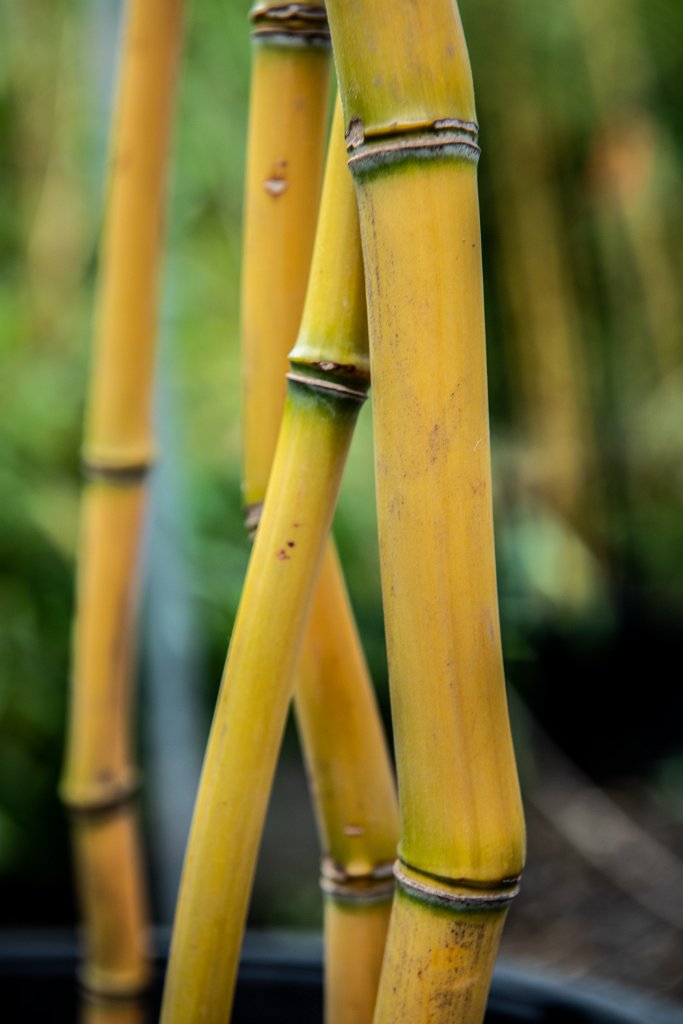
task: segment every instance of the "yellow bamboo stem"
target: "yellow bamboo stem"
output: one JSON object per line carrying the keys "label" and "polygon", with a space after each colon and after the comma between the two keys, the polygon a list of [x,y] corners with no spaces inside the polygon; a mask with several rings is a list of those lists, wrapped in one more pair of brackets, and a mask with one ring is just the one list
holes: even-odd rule
{"label": "yellow bamboo stem", "polygon": [[394,781],[376,702],[333,543],[328,542],[304,640],[295,695],[295,709],[313,793],[322,851],[321,883],[325,896],[325,1019],[328,1024],[361,1024],[372,1021],[394,887],[391,869],[398,839],[398,811]]}
{"label": "yellow bamboo stem", "polygon": [[243,456],[243,495],[247,510],[255,521],[264,498],[284,406],[287,357],[296,340],[303,309],[318,212],[324,154],[329,90],[330,45],[324,6],[310,3],[289,6],[289,17],[283,3],[259,4],[252,10],[253,48],[247,162],[242,290]]}
{"label": "yellow bamboo stem", "polygon": [[[372,1019],[393,887],[390,871],[398,836],[398,813],[391,768],[374,696],[336,554],[330,544],[324,559],[304,643],[294,702],[313,792],[323,853],[322,869],[326,923],[326,1019],[329,1024],[361,1024]],[[244,380],[244,491],[248,527],[256,529],[272,461],[284,398],[287,358],[301,321],[318,207],[326,109],[329,38],[324,8],[315,8],[316,18],[305,20],[294,6],[286,18],[273,19],[273,6],[262,5],[254,22],[255,31],[245,205],[242,313]],[[343,128],[340,109],[333,130],[342,140]],[[273,31],[259,36],[266,24]],[[312,23],[318,32],[310,38]]]}
{"label": "yellow bamboo stem", "polygon": [[[86,989],[98,999],[133,997],[145,987],[149,976],[147,949],[147,900],[133,799],[138,783],[132,750],[133,627],[136,605],[138,548],[145,508],[145,473],[153,453],[150,416],[157,278],[162,222],[165,171],[177,61],[182,25],[182,0],[132,0],[129,4],[112,142],[109,190],[99,276],[95,346],[83,457],[86,477],[83,496],[68,747],[60,794],[74,818],[73,839],[79,893],[86,934],[86,957],[81,975]],[[139,1012],[132,1003],[124,1016],[133,1021]],[[106,1007],[99,1006],[97,1020],[107,1016]]]}
{"label": "yellow bamboo stem", "polygon": [[[333,206],[329,217],[320,219],[333,233],[319,232],[300,340],[292,353],[287,400],[263,513],[258,529],[233,634],[208,745],[183,874],[162,1011],[163,1024],[192,1020],[221,1023],[229,1017],[242,934],[260,835],[293,683],[293,676],[353,427],[367,388],[367,377],[347,369],[367,363],[367,341],[362,268],[353,193],[342,155],[338,151],[329,161],[322,209]],[[326,339],[333,321],[337,332],[325,347],[323,358],[311,364],[306,355],[316,338]],[[318,282],[324,283],[324,295],[316,291]]]}
{"label": "yellow bamboo stem", "polygon": [[402,897],[395,906],[375,1022],[455,1021],[472,1024],[481,1020],[500,931],[509,900],[515,895],[524,857],[524,827],[504,690],[494,561],[479,218],[476,181],[477,129],[469,63],[458,12],[451,0],[437,0],[429,5],[394,5],[358,0],[351,11],[339,0],[329,0],[328,8],[352,167],[357,186],[366,276],[371,349],[381,567],[401,805],[401,837],[397,875]]}

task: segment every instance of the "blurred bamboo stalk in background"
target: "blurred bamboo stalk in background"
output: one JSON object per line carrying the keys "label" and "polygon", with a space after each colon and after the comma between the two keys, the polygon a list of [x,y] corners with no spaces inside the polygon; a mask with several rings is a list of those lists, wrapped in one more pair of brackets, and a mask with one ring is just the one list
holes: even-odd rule
{"label": "blurred bamboo stalk in background", "polygon": [[[302,315],[317,216],[327,112],[330,37],[324,5],[291,5],[285,10],[278,4],[259,4],[252,12],[254,40],[245,211],[242,312],[242,346],[244,369],[244,489],[248,529],[257,530],[285,398],[285,372]],[[398,835],[398,813],[392,773],[376,702],[333,542],[325,555],[305,637],[295,693],[295,708],[313,796],[323,852],[321,882],[325,891],[326,971],[325,1001],[327,1024],[359,1024],[372,1018],[393,892],[392,866]],[[344,126],[338,109],[333,131],[341,140]],[[322,289],[323,280],[311,284]]]}
{"label": "blurred bamboo stalk in background", "polygon": [[86,954],[81,976],[86,992],[104,1005],[92,1010],[91,1019],[137,1019],[136,998],[149,981],[147,898],[134,800],[139,784],[133,753],[132,705],[134,673],[133,641],[140,539],[146,498],[146,476],[154,455],[150,408],[157,312],[157,290],[167,161],[175,84],[183,21],[183,0],[129,0],[110,155],[110,176],[99,272],[94,352],[83,452],[84,475],[69,734],[61,794],[72,817],[77,883],[86,933]]}
{"label": "blurred bamboo stalk in background", "polygon": [[287,396],[279,438],[214,715],[187,852],[175,922],[162,1011],[163,1024],[202,1020],[207,1024],[222,1024],[229,1017],[242,937],[258,848],[293,684],[294,672],[328,535],[342,473],[354,425],[369,384],[364,286],[355,200],[340,135],[330,149],[308,293],[298,338],[290,357]]}
{"label": "blurred bamboo stalk in background", "polygon": [[[503,90],[516,89],[515,117],[501,116],[490,125],[490,147],[494,173],[502,267],[509,306],[513,315],[516,377],[514,392],[518,416],[526,426],[526,435],[537,456],[538,489],[557,513],[581,530],[587,492],[593,497],[593,473],[588,442],[593,433],[590,426],[589,392],[572,276],[561,241],[565,234],[547,150],[548,136],[534,91],[525,87],[526,65],[519,60],[512,75],[497,80]],[[525,172],[522,176],[505,157],[517,147],[525,154]]]}
{"label": "blurred bamboo stalk in background", "polygon": [[79,91],[72,73],[74,51],[79,42],[75,19],[66,15],[65,5],[57,3],[48,7],[34,0],[7,7],[5,31],[14,41],[9,53],[12,58],[11,79],[16,96],[17,128],[12,147],[13,156],[20,168],[21,216],[25,223],[25,256],[26,306],[32,330],[42,340],[49,339],[63,345],[69,336],[70,323],[68,315],[88,257],[89,241],[86,207],[74,160],[75,131],[73,126],[80,103]]}
{"label": "blurred bamboo stalk in background", "polygon": [[364,255],[372,361],[377,490],[383,592],[401,808],[401,839],[396,874],[398,882],[374,1024],[454,1021],[478,1024],[483,1018],[493,964],[509,902],[515,897],[524,856],[524,826],[506,705],[499,631],[493,539],[480,236],[476,175],[477,129],[469,62],[459,14],[452,0],[400,5],[362,0],[350,7],[337,0],[327,2],[352,171],[356,180]]}
{"label": "blurred bamboo stalk in background", "polygon": [[[656,82],[656,66],[648,49],[634,0],[603,0],[599,5],[586,0],[572,0],[598,125],[592,156],[594,187],[600,242],[620,337],[624,327],[632,336],[634,321],[633,289],[625,282],[625,241],[638,285],[637,303],[644,305],[646,331],[652,356],[650,360],[639,359],[636,389],[642,388],[642,379],[660,382],[681,365],[683,350],[679,328],[683,311],[679,283],[680,261],[673,258],[678,243],[670,231],[670,214],[663,182],[672,174],[672,156],[661,127],[650,109]],[[635,353],[644,353],[642,331],[636,325]]]}
{"label": "blurred bamboo stalk in background", "polygon": [[[489,164],[500,249],[500,274],[513,328],[505,342],[510,355],[513,411],[523,430],[526,453],[520,468],[521,504],[547,510],[563,524],[557,532],[553,570],[566,605],[577,610],[591,601],[593,561],[579,556],[583,550],[576,536],[596,554],[604,549],[604,497],[601,490],[594,407],[585,334],[575,277],[566,240],[568,235],[554,164],[551,124],[524,40],[520,14],[513,6],[507,15],[492,5],[490,17],[505,24],[505,40],[489,70],[486,83],[491,93],[488,120]],[[524,153],[524,174],[508,159],[512,152]],[[501,105],[500,98],[515,92],[515,105]]]}

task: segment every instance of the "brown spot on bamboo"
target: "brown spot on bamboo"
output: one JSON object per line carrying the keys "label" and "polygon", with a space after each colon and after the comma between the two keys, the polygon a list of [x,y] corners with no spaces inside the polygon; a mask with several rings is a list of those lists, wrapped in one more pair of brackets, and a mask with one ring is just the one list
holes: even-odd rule
{"label": "brown spot on bamboo", "polygon": [[363,144],[365,137],[364,123],[360,117],[356,116],[351,119],[345,134],[345,138],[348,148],[355,148]]}
{"label": "brown spot on bamboo", "polygon": [[288,183],[286,175],[287,160],[281,160],[276,162],[269,176],[264,180],[263,185],[266,192],[274,198],[281,196],[288,189]]}

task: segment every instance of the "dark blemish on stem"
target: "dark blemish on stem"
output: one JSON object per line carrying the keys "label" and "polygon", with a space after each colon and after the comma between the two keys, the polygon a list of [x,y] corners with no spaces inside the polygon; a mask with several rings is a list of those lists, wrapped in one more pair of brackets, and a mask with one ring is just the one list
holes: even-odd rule
{"label": "dark blemish on stem", "polygon": [[295,542],[291,540],[290,540],[288,541],[287,542],[287,546],[291,548],[295,547]]}
{"label": "dark blemish on stem", "polygon": [[352,149],[362,145],[365,139],[364,128],[364,123],[360,117],[354,116],[350,121],[347,129],[345,133],[345,138],[348,148]]}

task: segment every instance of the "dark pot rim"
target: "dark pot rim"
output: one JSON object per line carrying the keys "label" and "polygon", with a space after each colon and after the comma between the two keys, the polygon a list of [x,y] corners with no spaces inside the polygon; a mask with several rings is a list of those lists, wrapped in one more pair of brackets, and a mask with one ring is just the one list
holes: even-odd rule
{"label": "dark pot rim", "polygon": [[[487,1022],[506,1024],[683,1024],[683,1007],[615,983],[573,978],[528,967],[517,961],[501,959],[494,973],[487,1013]],[[263,992],[268,986],[286,1000],[288,991],[303,994],[311,1005],[322,1005],[322,942],[319,935],[308,932],[265,930],[248,932],[244,943],[236,1007],[248,1003],[254,993]],[[0,989],[5,997],[14,990],[19,1004],[27,990],[36,998],[39,987],[62,984],[62,992],[71,990],[71,998],[75,999],[78,944],[76,932],[67,930],[0,931]],[[168,945],[168,929],[155,929],[155,959],[159,984],[163,975]],[[236,1009],[235,1020],[241,1019]]]}

